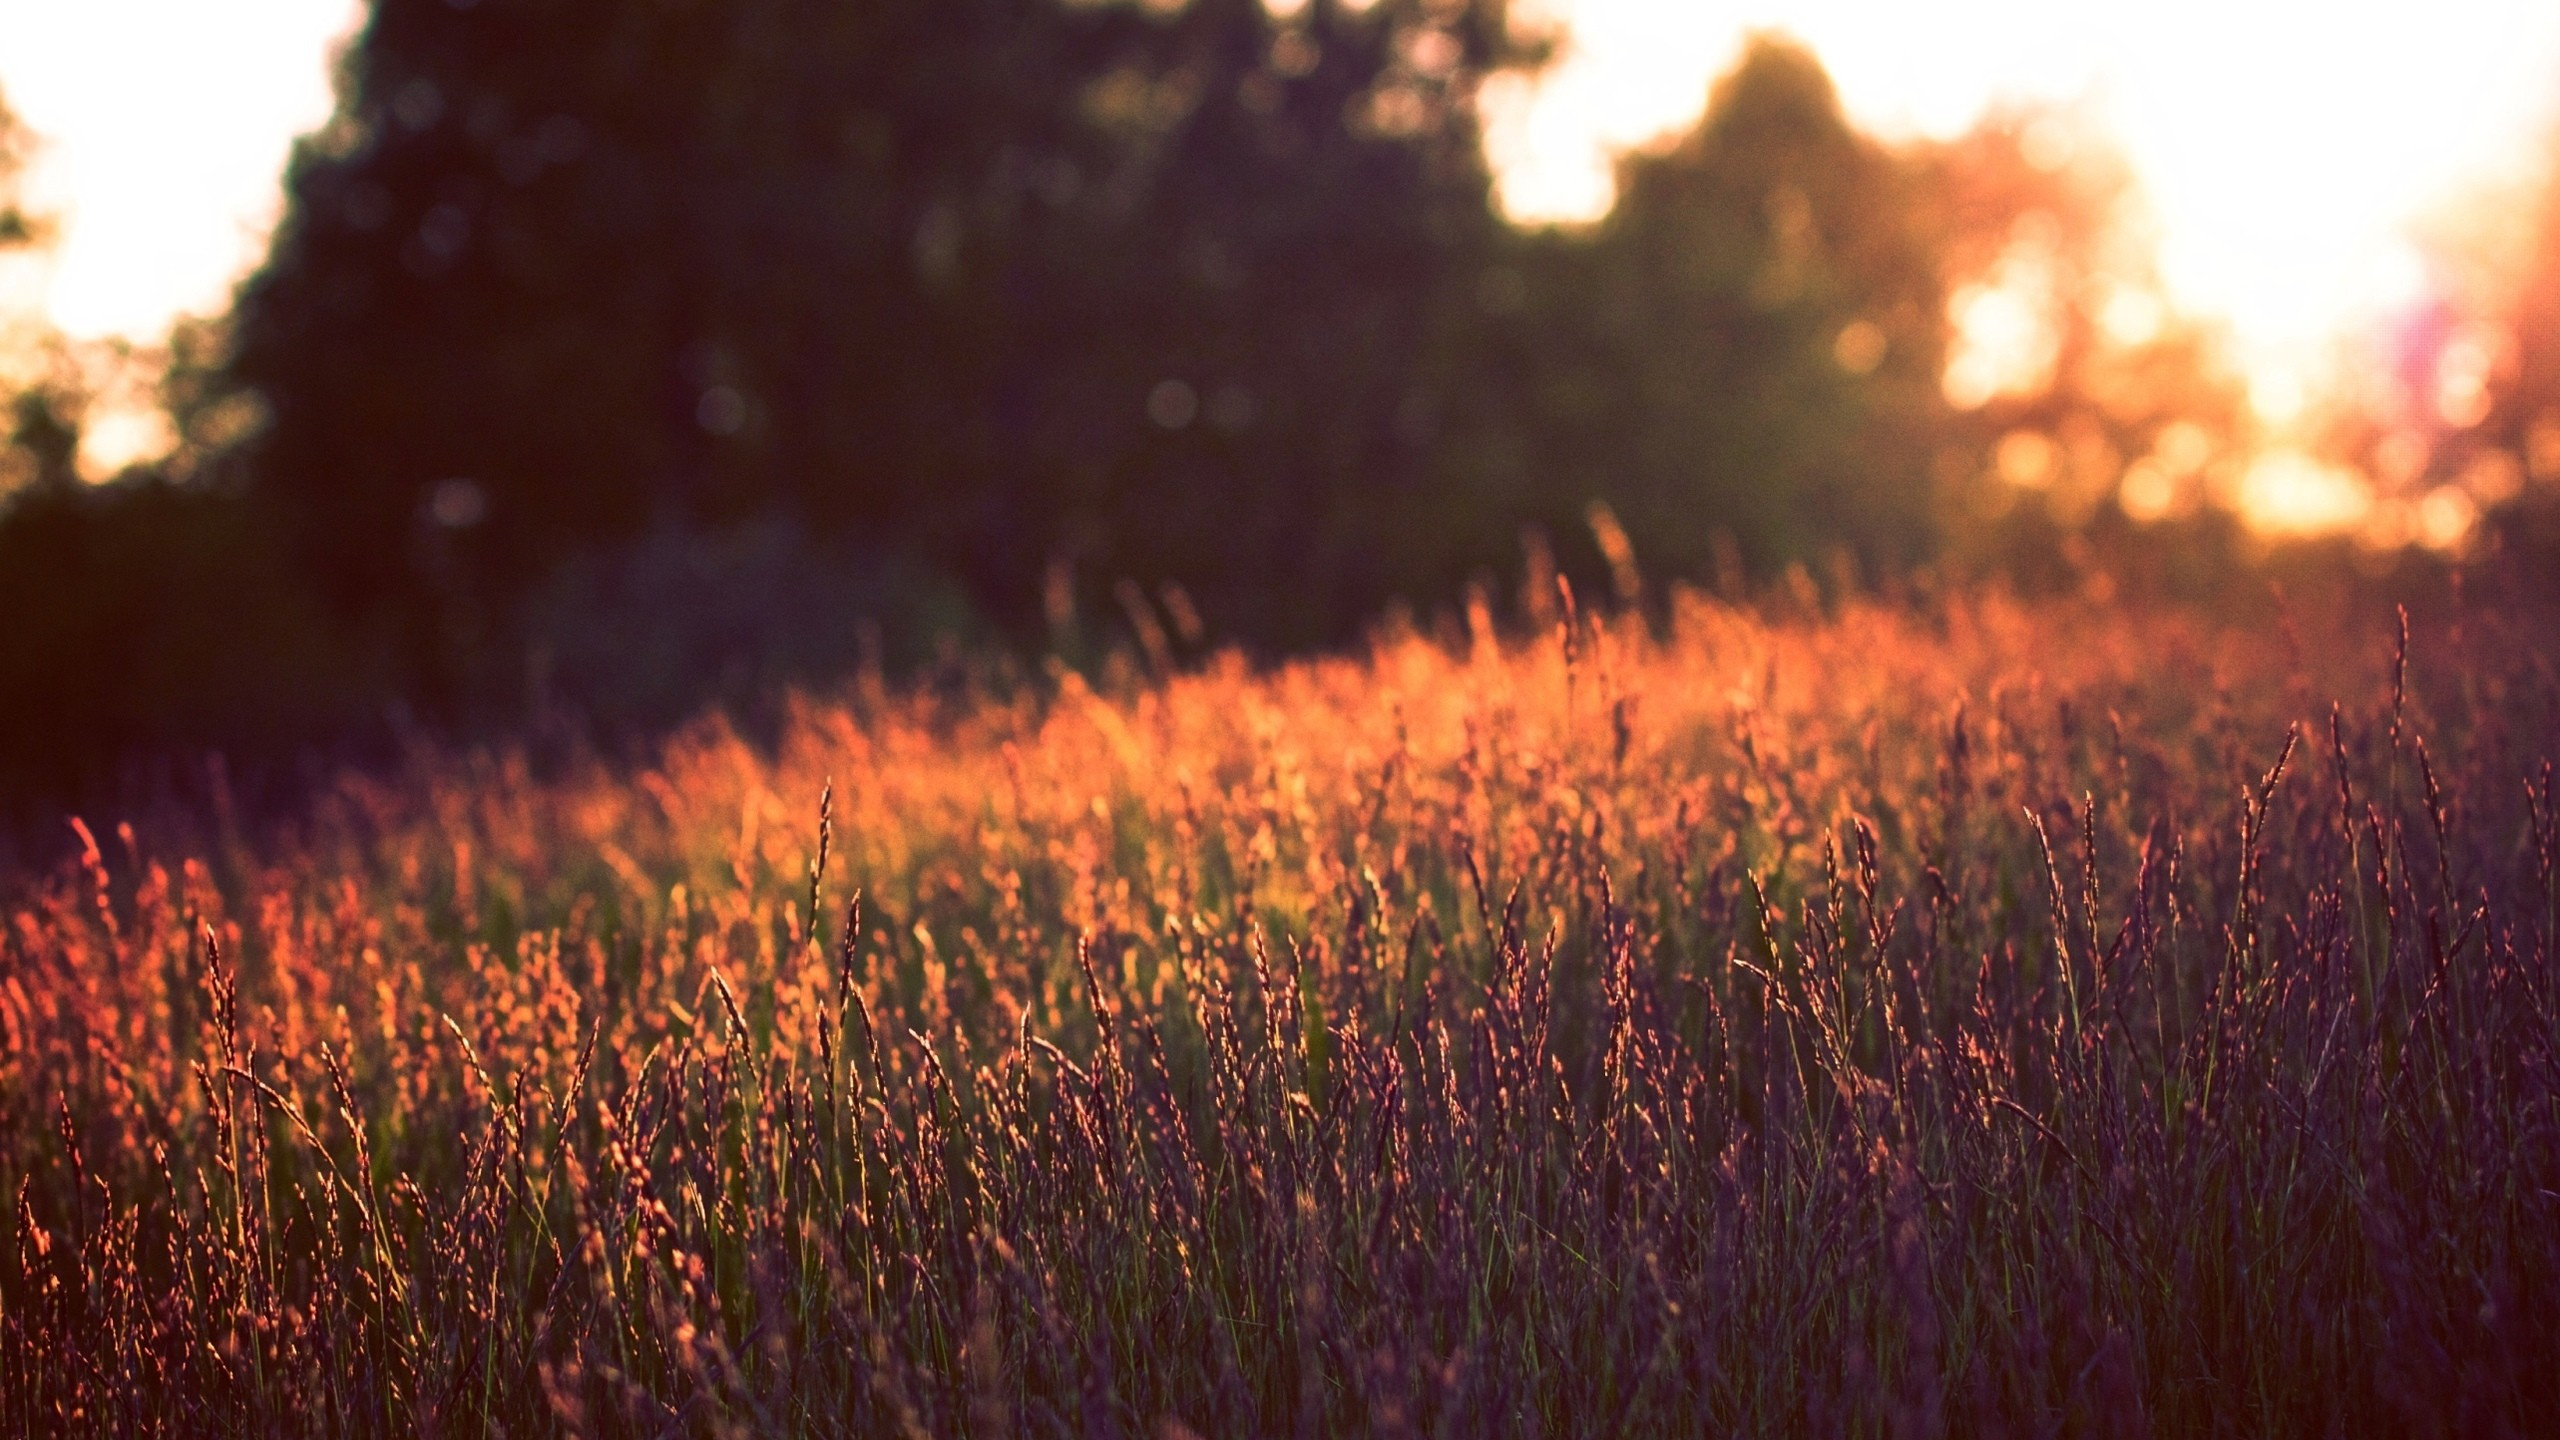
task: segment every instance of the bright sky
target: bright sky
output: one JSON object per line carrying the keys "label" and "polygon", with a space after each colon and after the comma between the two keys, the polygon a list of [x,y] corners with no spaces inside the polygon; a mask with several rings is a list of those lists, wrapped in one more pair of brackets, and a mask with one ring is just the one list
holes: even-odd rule
{"label": "bright sky", "polygon": [[226,306],[231,283],[256,262],[280,206],[279,177],[293,137],[322,123],[330,111],[328,49],[358,18],[353,0],[0,0],[0,94],[45,144],[33,180],[37,202],[61,221],[60,243],[37,283],[43,311],[71,335],[156,339],[178,313],[218,311]]}
{"label": "bright sky", "polygon": [[[1778,28],[1809,42],[1831,70],[1854,117],[1886,134],[1954,134],[1997,97],[2043,98],[2085,106],[2128,150],[2154,207],[2171,296],[2185,308],[2230,319],[2266,392],[2341,328],[2410,293],[2421,277],[2403,232],[2413,216],[2483,178],[2516,168],[2560,110],[2560,3],[2544,0],[1965,0],[1521,0],[1573,24],[1567,58],[1539,83],[1497,97],[1493,142],[1507,205],[1524,218],[1583,218],[1607,204],[1607,154],[1688,122],[1749,29]],[[39,283],[41,307],[68,333],[153,338],[176,312],[216,310],[257,254],[278,207],[277,179],[291,139],[327,115],[326,55],[359,17],[353,0],[0,0],[0,91],[47,143],[37,192],[64,220],[62,243]]]}
{"label": "bright sky", "polygon": [[2519,172],[2560,114],[2560,4],[2549,0],[1910,0],[1526,0],[1572,24],[1566,59],[1526,93],[1502,97],[1491,136],[1506,203],[1517,216],[1579,218],[1603,209],[1609,197],[1605,147],[1632,145],[1693,119],[1710,78],[1729,66],[1749,29],[1780,29],[1809,43],[1831,72],[1854,119],[1884,134],[1954,135],[1998,97],[2082,105],[2130,156],[2157,222],[2164,278],[2180,307],[2230,320],[2263,401],[2314,365],[2325,340],[2417,290],[2424,277],[2406,237],[2410,221],[2472,186]]}

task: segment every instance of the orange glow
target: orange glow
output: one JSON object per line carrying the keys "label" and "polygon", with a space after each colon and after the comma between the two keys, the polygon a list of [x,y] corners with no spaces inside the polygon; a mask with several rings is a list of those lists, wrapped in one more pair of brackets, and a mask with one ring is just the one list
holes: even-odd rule
{"label": "orange glow", "polygon": [[[1533,8],[1574,27],[1562,64],[1535,82],[1509,82],[1490,96],[1490,137],[1506,207],[1521,218],[1575,221],[1598,215],[1611,199],[1607,154],[1687,125],[1749,30],[1778,29],[1804,40],[1830,68],[1853,119],[1889,135],[1953,136],[1998,98],[2081,105],[2128,154],[2156,221],[2168,301],[2177,311],[2228,320],[2261,415],[2280,424],[2300,412],[2336,336],[2417,296],[2425,278],[2408,226],[2470,181],[2517,172],[2560,103],[2560,7],[2545,0],[2444,0],[2431,6],[2323,5],[2306,0],[2181,0],[2055,5],[2029,0],[1956,0],[1926,7],[1855,0],[1756,0],[1713,8],[1679,0],[1545,0]],[[2026,352],[2010,301],[1975,295],[1956,318],[1962,335],[1951,397],[1997,394],[2010,372],[1992,356]],[[2109,313],[2109,330],[2145,328],[2140,305]]]}
{"label": "orange glow", "polygon": [[1954,329],[1954,342],[1943,380],[1948,401],[1961,409],[1976,409],[2001,396],[2031,393],[2050,382],[2062,340],[2055,322],[2056,304],[2052,238],[2047,227],[2025,225],[1987,283],[1963,287],[1949,300],[1949,319]]}
{"label": "orange glow", "polygon": [[[2330,373],[2337,340],[2425,296],[2430,282],[2411,233],[2421,214],[2522,174],[2560,111],[2560,7],[2545,0],[2444,0],[2432,6],[2328,6],[2305,0],[2116,0],[2063,7],[2032,0],[1958,0],[1922,7],[1871,0],[1748,0],[1714,8],[1685,0],[1518,0],[1525,23],[1567,27],[1559,62],[1538,77],[1499,77],[1485,95],[1488,142],[1505,208],[1523,221],[1587,221],[1612,202],[1611,155],[1686,127],[1752,30],[1780,30],[1806,42],[1830,69],[1852,118],[1885,137],[1954,136],[2003,100],[2056,103],[2109,136],[2133,164],[2159,251],[2162,292],[2128,289],[2103,298],[2096,318],[2109,339],[2140,345],[2177,314],[2227,322],[2255,409],[2283,437]],[[176,313],[216,311],[260,249],[279,208],[278,176],[291,140],[329,112],[328,57],[365,15],[360,0],[268,0],[229,8],[182,0],[0,4],[0,88],[46,143],[32,180],[35,202],[61,219],[61,242],[44,262],[0,267],[0,311],[34,312],[74,337],[155,338]],[[1966,408],[2036,387],[2051,365],[2054,341],[2033,247],[2023,242],[1992,277],[1954,297],[1947,397]],[[2498,355],[2472,337],[2455,337],[2423,397],[2439,421],[2457,427],[2479,417]],[[2285,456],[2235,488],[2258,518],[2338,512]],[[166,442],[141,416],[97,414],[84,463],[102,471]],[[2133,506],[2182,505],[2196,479],[2173,468],[2127,481]],[[1833,357],[1852,374],[1882,362],[1881,332],[1861,321],[1842,330]],[[2522,466],[2537,479],[2560,474],[2560,416],[2531,431]],[[2075,136],[2058,124],[2022,137],[2031,151],[2066,160]],[[1304,0],[1264,0],[1285,15]]]}
{"label": "orange glow", "polygon": [[2313,536],[2358,530],[2375,513],[2376,501],[2363,476],[2295,450],[2279,449],[2262,454],[2243,475],[2235,500],[2238,513],[2254,528],[2270,535]]}
{"label": "orange glow", "polygon": [[[1611,201],[1609,154],[1686,125],[1750,29],[1781,29],[1805,39],[1831,68],[1853,117],[1887,134],[1953,135],[2001,97],[2084,103],[2130,154],[2158,215],[2164,270],[2177,308],[2229,317],[2278,410],[2340,324],[2408,297],[2422,281],[2404,227],[2462,181],[2515,168],[2560,93],[2560,7],[2534,0],[2447,0],[2427,7],[2323,6],[2304,0],[2170,0],[2066,6],[1999,0],[1908,7],[1871,0],[1758,0],[1714,8],[1677,0],[1525,0],[1525,19],[1573,26],[1561,63],[1534,80],[1503,78],[1488,94],[1489,137],[1507,209],[1528,220],[1589,219]],[[39,188],[65,211],[65,235],[41,304],[71,334],[151,336],[177,310],[210,308],[249,262],[276,208],[276,178],[288,141],[327,113],[326,52],[361,16],[353,0],[268,0],[243,8],[180,0],[83,0],[0,7],[0,87],[50,143]]]}

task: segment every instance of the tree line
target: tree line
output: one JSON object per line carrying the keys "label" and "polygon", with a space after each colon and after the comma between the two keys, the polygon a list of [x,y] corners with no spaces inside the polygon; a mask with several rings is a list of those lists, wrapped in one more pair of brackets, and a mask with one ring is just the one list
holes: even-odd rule
{"label": "tree line", "polygon": [[[78,397],[28,386],[13,409],[14,499],[0,525],[0,678],[51,697],[5,721],[11,767],[42,778],[145,749],[340,733],[397,709],[457,724],[559,700],[606,719],[666,720],[710,694],[931,653],[937,637],[1004,649],[1242,645],[1265,654],[1342,641],[1400,602],[1429,612],[1553,564],[1600,586],[1649,575],[1733,584],[1798,565],[1877,578],[2003,543],[2032,556],[2177,424],[2232,452],[2239,393],[2191,326],[2111,339],[2096,320],[2111,291],[2146,280],[2114,255],[2127,177],[2096,145],[2055,146],[2050,116],[1995,114],[1957,142],[1886,144],[1854,128],[1815,58],[1780,38],[1752,40],[1687,133],[1621,159],[1615,209],[1584,228],[1515,227],[1496,204],[1478,116],[1484,82],[1550,52],[1496,0],[1149,0],[379,0],[341,61],[337,114],[296,148],[272,250],[225,315],[180,327],[162,385],[177,450],[108,487],[74,479]],[[2032,261],[2045,351],[1962,404],[1946,384],[1963,296]],[[2003,441],[2025,427],[2054,438],[2050,476],[2027,488],[1999,478]]]}

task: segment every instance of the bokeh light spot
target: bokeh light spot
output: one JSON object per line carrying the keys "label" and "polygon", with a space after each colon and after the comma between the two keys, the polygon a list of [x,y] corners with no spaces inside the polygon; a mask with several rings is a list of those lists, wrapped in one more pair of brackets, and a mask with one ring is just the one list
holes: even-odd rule
{"label": "bokeh light spot", "polygon": [[699,397],[696,410],[697,423],[703,431],[714,436],[727,437],[739,433],[747,421],[749,407],[743,394],[733,386],[721,384],[707,387]]}
{"label": "bokeh light spot", "polygon": [[1994,468],[2003,480],[2020,489],[2044,490],[2053,483],[2059,470],[2060,450],[2051,437],[2035,430],[2016,430],[2003,437],[1994,451]]}
{"label": "bokeh light spot", "polygon": [[1149,393],[1145,407],[1148,418],[1160,428],[1169,431],[1179,431],[1189,426],[1198,415],[1199,403],[1197,393],[1191,385],[1179,379],[1166,379],[1157,384]]}
{"label": "bokeh light spot", "polygon": [[450,530],[467,529],[480,523],[487,517],[488,501],[484,488],[472,478],[454,477],[437,482],[430,491],[427,508],[429,517],[439,527]]}
{"label": "bokeh light spot", "polygon": [[2432,491],[2419,502],[2416,518],[2417,538],[2422,545],[2437,551],[2454,551],[2469,537],[2479,518],[2479,507],[2466,492],[2456,486],[2445,486]]}
{"label": "bokeh light spot", "polygon": [[2351,471],[2294,449],[2278,449],[2262,454],[2242,477],[2236,507],[2252,528],[2271,535],[2314,536],[2353,530],[2373,512],[2374,500],[2364,479]]}
{"label": "bokeh light spot", "polygon": [[2179,484],[2157,460],[2143,459],[2129,466],[2119,486],[2118,503],[2128,518],[2144,523],[2153,523],[2167,518],[2175,511]]}
{"label": "bokeh light spot", "polygon": [[1873,322],[1861,319],[1844,326],[1838,334],[1833,347],[1834,359],[1842,370],[1852,375],[1865,375],[1873,372],[1882,362],[1890,345],[1884,330]]}

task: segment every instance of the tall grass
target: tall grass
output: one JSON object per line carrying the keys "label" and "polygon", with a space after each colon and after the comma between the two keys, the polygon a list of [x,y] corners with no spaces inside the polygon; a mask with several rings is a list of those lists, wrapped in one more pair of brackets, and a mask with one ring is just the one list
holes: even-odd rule
{"label": "tall grass", "polygon": [[174,855],[123,827],[11,901],[0,980],[0,1430],[67,1432],[1045,1435],[2527,1433],[2560,1413],[2560,692],[2540,633],[2484,610],[2406,630],[2024,609],[1978,597],[1790,616],[1681,599],[1663,623],[1565,613],[1534,639],[1383,637],[1361,658],[962,695],[879,689],[801,706],[772,747],[705,726],[638,768],[589,761],[548,776],[501,752],[424,757],[393,780],[344,779],[292,836]]}

